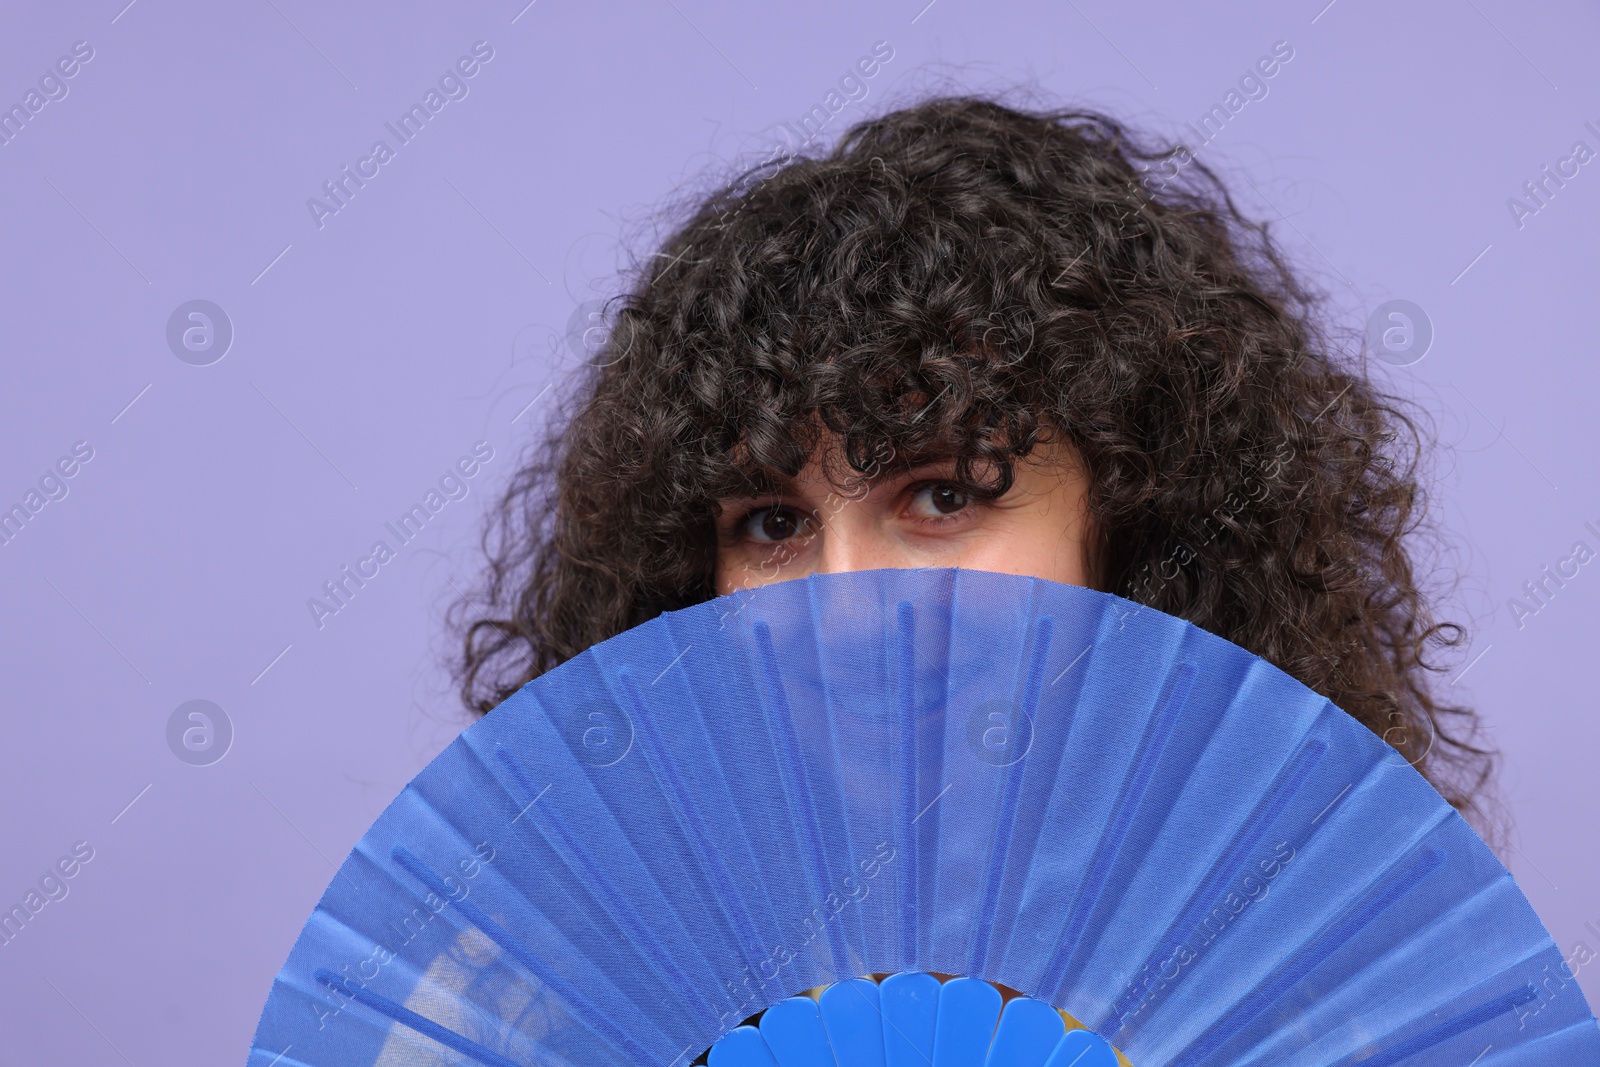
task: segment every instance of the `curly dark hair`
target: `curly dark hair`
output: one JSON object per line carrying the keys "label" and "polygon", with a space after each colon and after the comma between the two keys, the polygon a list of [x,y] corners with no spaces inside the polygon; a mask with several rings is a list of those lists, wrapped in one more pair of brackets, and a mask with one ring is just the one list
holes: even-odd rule
{"label": "curly dark hair", "polygon": [[508,488],[484,535],[486,613],[465,624],[458,680],[467,707],[483,714],[531,679],[624,629],[714,596],[717,497],[769,492],[796,474],[831,430],[853,471],[876,473],[933,455],[958,461],[957,480],[983,498],[1006,491],[1014,462],[1058,426],[1089,471],[1094,586],[1188,620],[1265,658],[1355,717],[1398,749],[1460,810],[1490,781],[1494,752],[1476,745],[1477,713],[1435,699],[1428,647],[1462,644],[1464,627],[1433,620],[1406,542],[1424,516],[1418,469],[1428,443],[1401,400],[1376,391],[1359,350],[1340,356],[1318,295],[1297,279],[1264,224],[1246,220],[1218,176],[1184,150],[1137,138],[1121,123],[1088,109],[1025,110],[975,95],[938,95],[856,124],[830,149],[772,159],[719,181],[611,302],[609,338]]}

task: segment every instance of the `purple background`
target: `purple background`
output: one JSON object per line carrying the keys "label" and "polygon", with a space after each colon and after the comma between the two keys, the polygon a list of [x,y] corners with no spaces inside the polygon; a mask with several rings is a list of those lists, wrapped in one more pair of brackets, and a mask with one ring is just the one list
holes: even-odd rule
{"label": "purple background", "polygon": [[[468,722],[447,683],[442,614],[476,578],[478,522],[556,394],[539,391],[578,358],[563,341],[570,314],[606,288],[627,235],[647,255],[650,211],[711,163],[764,150],[882,39],[895,56],[825,131],[825,139],[943,70],[973,90],[1025,80],[1177,137],[1281,39],[1295,56],[1199,155],[1224,169],[1250,211],[1269,220],[1354,331],[1381,301],[1405,297],[1427,310],[1437,334],[1426,359],[1372,372],[1433,411],[1441,439],[1436,496],[1445,567],[1462,576],[1442,614],[1473,624],[1473,644],[1456,655],[1453,692],[1481,707],[1505,756],[1501,790],[1516,823],[1512,869],[1566,953],[1600,921],[1593,657],[1600,565],[1588,565],[1520,628],[1506,602],[1600,523],[1594,432],[1593,304],[1600,217],[1600,163],[1590,163],[1519,229],[1506,201],[1580,139],[1600,150],[1595,11],[1575,2],[1530,9],[1501,0],[1389,5],[1353,0],[1237,5],[1224,14],[1171,5],[934,2],[787,5],[760,13],[724,0],[350,5],[101,0],[8,9],[0,37],[0,105],[15,102],[80,39],[95,55],[0,153],[4,387],[0,392],[0,505],[10,507],[80,439],[95,455],[0,553],[4,719],[0,747],[0,904],[9,907],[81,839],[96,855],[0,954],[0,1063],[241,1063],[272,978],[340,858],[403,785]],[[471,486],[319,630],[305,604],[481,438],[496,451]],[[319,230],[305,202],[376,139],[479,39],[495,53],[454,101]],[[226,358],[203,368],[179,361],[164,340],[168,315],[193,297],[221,304],[237,332]],[[168,715],[195,697],[223,706],[237,731],[230,752],[213,766],[186,766],[166,744]],[[1592,1000],[1600,1000],[1599,963],[1578,973]]]}

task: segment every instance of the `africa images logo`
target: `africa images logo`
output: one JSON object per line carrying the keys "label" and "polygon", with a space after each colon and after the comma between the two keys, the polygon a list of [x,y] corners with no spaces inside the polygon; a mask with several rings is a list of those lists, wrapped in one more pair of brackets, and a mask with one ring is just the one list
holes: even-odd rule
{"label": "africa images logo", "polygon": [[829,89],[821,102],[815,104],[796,121],[784,121],[779,128],[788,144],[774,147],[774,155],[795,151],[809,144],[820,135],[833,116],[839,113],[850,103],[859,103],[865,100],[871,90],[866,81],[877,76],[883,67],[894,58],[895,52],[891,44],[884,39],[873,43],[870,55],[862,56],[842,74],[837,83],[838,89]]}
{"label": "africa images logo", "polygon": [[462,455],[437,481],[437,488],[430,487],[419,502],[414,503],[395,520],[384,524],[384,528],[397,544],[392,547],[384,538],[375,541],[367,555],[358,559],[354,565],[344,564],[337,575],[323,583],[325,598],[309,597],[305,603],[317,630],[324,629],[327,619],[338,614],[351,603],[359,591],[380,574],[382,567],[397,557],[397,549],[410,543],[419,536],[429,521],[450,503],[465,499],[471,492],[470,482],[495,455],[493,446],[481,439],[473,445],[470,455]]}
{"label": "africa images logo", "polygon": [[395,147],[382,138],[374,142],[368,155],[357,159],[353,173],[348,164],[343,165],[337,177],[322,184],[326,199],[311,196],[305,203],[319,231],[325,227],[325,220],[345,208],[367,181],[376,177],[381,167],[397,157],[397,148],[410,143],[434,116],[438,115],[449,102],[465,100],[470,91],[468,80],[476,76],[494,56],[494,50],[486,40],[474,42],[470,55],[463,55],[438,78],[437,88],[429,87],[420,102],[414,104],[393,122],[386,122],[385,127],[395,139]]}
{"label": "africa images logo", "polygon": [[61,56],[38,80],[38,89],[28,88],[20,101],[7,108],[0,104],[0,145],[8,145],[49,103],[62,101],[68,96],[70,89],[69,83],[95,55],[94,48],[85,40],[78,40],[72,47],[71,54]]}

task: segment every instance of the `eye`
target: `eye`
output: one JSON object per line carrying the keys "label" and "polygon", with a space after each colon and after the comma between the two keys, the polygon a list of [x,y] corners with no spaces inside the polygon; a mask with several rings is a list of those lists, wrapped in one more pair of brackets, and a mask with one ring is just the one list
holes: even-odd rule
{"label": "eye", "polygon": [[912,508],[914,512],[926,516],[948,515],[958,512],[967,506],[970,501],[968,495],[957,485],[950,483],[932,483],[918,489],[912,499]]}
{"label": "eye", "polygon": [[770,543],[786,540],[803,532],[805,525],[803,517],[793,508],[782,506],[770,506],[753,510],[742,522],[743,533],[753,541]]}

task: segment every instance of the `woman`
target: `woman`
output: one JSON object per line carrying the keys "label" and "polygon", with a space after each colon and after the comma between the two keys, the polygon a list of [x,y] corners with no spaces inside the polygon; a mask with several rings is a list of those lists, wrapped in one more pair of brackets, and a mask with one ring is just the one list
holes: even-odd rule
{"label": "woman", "polygon": [[1245,220],[1211,171],[1191,160],[1177,180],[1145,181],[1148,170],[1182,150],[1148,146],[1111,118],[1085,111],[1028,112],[982,98],[948,96],[857,124],[827,153],[764,163],[712,193],[640,269],[616,308],[608,341],[536,460],[517,474],[487,538],[489,614],[466,625],[460,672],[464,700],[479,714],[584,648],[660,614],[737,590],[816,572],[874,567],[955,566],[1028,574],[1109,591],[1192,622],[1265,658],[1362,721],[1412,761],[1456,808],[1465,809],[1489,779],[1489,753],[1472,742],[1476,713],[1431,694],[1429,646],[1460,644],[1461,627],[1432,621],[1404,538],[1418,523],[1420,439],[1410,418],[1331,345],[1311,296],[1262,227]]}

